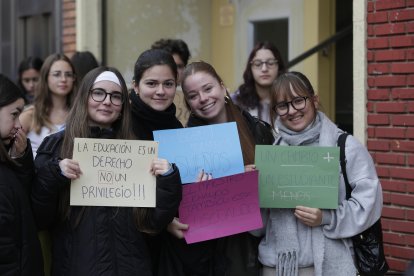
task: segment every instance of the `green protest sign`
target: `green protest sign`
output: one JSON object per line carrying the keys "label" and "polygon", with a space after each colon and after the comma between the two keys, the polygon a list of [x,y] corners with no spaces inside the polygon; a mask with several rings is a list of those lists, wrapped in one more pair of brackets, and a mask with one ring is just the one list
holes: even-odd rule
{"label": "green protest sign", "polygon": [[310,207],[329,209],[336,209],[338,205],[339,165],[339,147],[333,147],[283,146],[256,145],[255,163],[259,173],[259,186],[260,206],[267,208],[294,208],[299,205]]}

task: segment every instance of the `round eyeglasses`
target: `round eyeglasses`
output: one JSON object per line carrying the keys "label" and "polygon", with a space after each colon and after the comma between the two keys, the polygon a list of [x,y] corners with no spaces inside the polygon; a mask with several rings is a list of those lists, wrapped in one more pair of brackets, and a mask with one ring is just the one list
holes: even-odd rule
{"label": "round eyeglasses", "polygon": [[279,116],[283,116],[287,114],[289,111],[289,106],[292,106],[296,111],[303,110],[306,106],[306,100],[310,98],[305,96],[303,97],[297,97],[288,102],[283,102],[276,104],[273,108],[273,109]]}
{"label": "round eyeglasses", "polygon": [[251,61],[251,65],[256,69],[261,69],[264,63],[265,64],[267,68],[271,68],[275,67],[278,63],[279,62],[275,59],[270,59],[265,61],[259,60],[255,60]]}
{"label": "round eyeglasses", "polygon": [[114,91],[111,93],[106,92],[104,89],[100,88],[96,88],[89,91],[92,99],[96,102],[101,102],[105,101],[106,97],[109,95],[111,103],[118,106],[123,104],[123,96],[121,92],[115,91]]}

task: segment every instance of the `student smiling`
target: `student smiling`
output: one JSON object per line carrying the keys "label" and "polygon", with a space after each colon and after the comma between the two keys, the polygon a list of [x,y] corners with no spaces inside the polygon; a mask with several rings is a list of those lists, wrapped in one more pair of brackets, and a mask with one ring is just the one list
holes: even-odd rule
{"label": "student smiling", "polygon": [[[344,180],[342,174],[338,181],[339,193],[339,203],[337,209],[323,209],[304,206],[297,206],[293,209],[283,209],[271,208],[267,214],[265,235],[259,246],[259,260],[264,266],[262,276],[284,275],[288,276],[299,275],[335,275],[340,276],[357,275],[353,260],[352,243],[350,237],[362,232],[375,223],[381,217],[382,203],[382,190],[372,159],[367,150],[354,137],[349,136],[346,142],[345,150],[347,175],[351,186],[353,190],[350,198],[346,200],[346,194]],[[272,121],[279,131],[279,136],[274,143],[281,146],[336,146],[339,135],[343,133],[320,109],[319,99],[307,77],[299,72],[288,72],[280,75],[272,86],[271,103],[272,108],[271,115]]]}

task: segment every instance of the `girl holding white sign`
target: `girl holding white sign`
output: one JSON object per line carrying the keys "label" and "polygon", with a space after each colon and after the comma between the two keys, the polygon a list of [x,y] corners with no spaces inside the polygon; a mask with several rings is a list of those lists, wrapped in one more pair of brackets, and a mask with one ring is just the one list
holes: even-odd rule
{"label": "girl holding white sign", "polygon": [[31,190],[31,184],[34,174],[34,168],[32,152],[30,144],[22,128],[19,117],[24,107],[24,100],[19,88],[10,80],[0,73],[0,132],[1,136],[0,149],[0,261],[0,275],[44,275],[42,254],[35,224],[30,206],[29,198],[29,194]]}
{"label": "girl holding white sign", "polygon": [[131,129],[131,112],[126,85],[121,75],[116,69],[109,67],[98,67],[85,75],[67,121],[65,130],[47,137],[39,148],[35,162],[37,173],[33,191],[32,202],[36,220],[39,228],[50,230],[53,238],[52,275],[138,275],[152,276],[150,252],[144,238],[144,233],[155,233],[166,227],[177,210],[181,197],[181,184],[178,170],[170,165],[167,160],[157,159],[152,162],[150,172],[156,176],[156,208],[150,208],[69,206],[70,180],[78,179],[83,174],[78,161],[72,159],[75,138],[136,139]]}
{"label": "girl holding white sign", "polygon": [[[188,124],[189,127],[232,122],[236,122],[246,171],[254,170],[255,144],[264,144],[271,145],[275,139],[270,125],[250,115],[247,111],[243,111],[234,105],[221,78],[210,64],[201,61],[188,64],[183,73],[182,89],[191,112]],[[183,231],[192,226],[179,222],[178,217],[169,226],[169,231],[179,238],[175,240],[176,248],[176,254],[180,255],[181,263],[176,262],[176,269],[184,271],[183,275],[212,275],[235,275],[239,276],[248,275],[259,275],[260,266],[257,256],[257,247],[260,240],[247,232],[213,240],[187,245],[183,239]],[[211,179],[211,175],[206,172],[200,174],[198,181]]]}
{"label": "girl holding white sign", "polygon": [[[337,208],[331,210],[298,206],[294,209],[270,209],[265,235],[259,246],[259,260],[264,265],[263,276],[286,275],[335,275],[339,276],[356,275],[356,270],[351,252],[352,247],[350,237],[362,232],[376,222],[381,217],[382,203],[382,190],[371,156],[362,144],[350,135],[346,141],[345,154],[347,162],[346,170],[352,190],[351,196],[347,201],[344,181],[341,175],[339,183],[339,204]],[[298,72],[288,72],[280,75],[273,85],[272,90],[272,106],[271,117],[279,131],[279,136],[275,143],[282,146],[336,146],[339,136],[342,132],[325,114],[318,110],[319,104],[319,99],[308,79],[302,74]]]}

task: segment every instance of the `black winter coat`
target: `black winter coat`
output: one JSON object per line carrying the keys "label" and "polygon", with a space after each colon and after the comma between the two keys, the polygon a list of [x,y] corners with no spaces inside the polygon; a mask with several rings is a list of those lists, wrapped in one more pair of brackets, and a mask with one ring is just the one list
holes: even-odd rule
{"label": "black winter coat", "polygon": [[[154,140],[153,135],[153,131],[169,129],[178,129],[183,127],[179,120],[175,117],[176,109],[173,103],[164,111],[158,111],[153,109],[141,100],[139,96],[133,91],[130,92],[130,97],[132,108],[131,116],[132,118],[132,128],[136,137],[141,140]],[[154,275],[158,275],[158,271],[160,267],[160,255],[162,254],[163,248],[166,244],[167,231],[163,231],[160,235],[151,235],[145,234],[145,239],[151,252],[152,266]]]}
{"label": "black winter coat", "polygon": [[18,160],[22,167],[12,167],[4,163],[0,163],[0,275],[44,275],[42,254],[32,213],[30,206],[29,195],[31,188],[31,184],[34,174],[33,156],[29,140],[25,155]]}
{"label": "black winter coat", "polygon": [[[256,237],[247,232],[239,234],[192,244],[186,244],[185,240],[176,238],[172,235],[168,235],[161,256],[159,276],[258,276],[260,272],[260,264],[258,260],[258,246],[261,239]],[[271,145],[274,141],[273,131],[270,125],[252,116],[247,112],[241,111],[252,134],[256,144]],[[192,127],[206,125],[206,122],[191,115],[187,126]]]}
{"label": "black winter coat", "polygon": [[[60,174],[58,160],[63,137],[63,131],[46,138],[38,149],[35,164],[37,172],[33,193],[33,205],[35,217],[39,227],[49,229],[52,235],[53,246],[52,269],[52,275],[117,275],[121,276],[134,275],[152,276],[151,261],[149,251],[142,232],[138,231],[134,221],[133,208],[125,207],[71,207],[70,219],[63,220],[57,212],[61,188],[71,184],[68,179]],[[181,182],[179,172],[175,166],[172,174],[165,176],[158,176],[156,180],[156,208],[149,208],[148,227],[157,232],[165,228],[175,215],[181,200]],[[78,222],[78,215],[83,209],[82,219]],[[91,137],[104,137],[99,133]]]}

